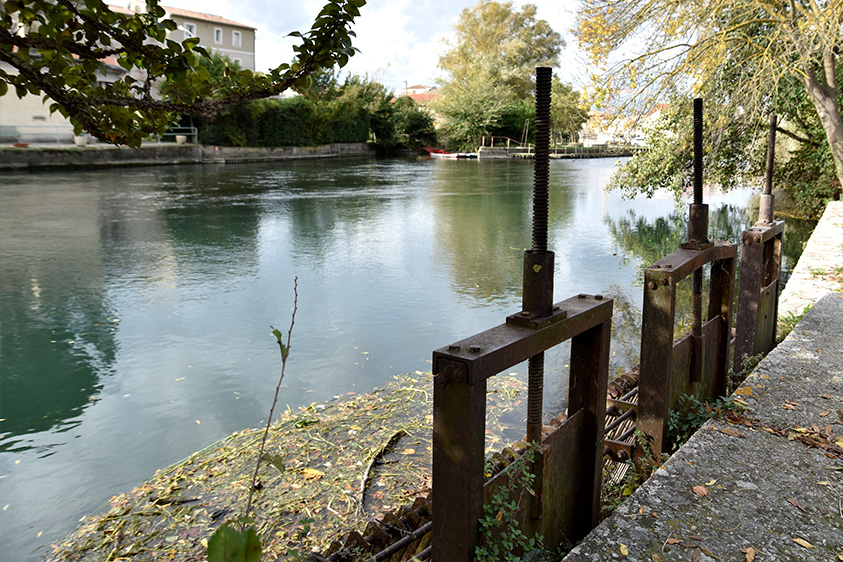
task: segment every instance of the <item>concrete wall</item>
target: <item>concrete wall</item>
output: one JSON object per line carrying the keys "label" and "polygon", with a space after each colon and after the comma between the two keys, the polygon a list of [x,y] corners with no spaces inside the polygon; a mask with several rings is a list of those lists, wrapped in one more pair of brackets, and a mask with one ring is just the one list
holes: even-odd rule
{"label": "concrete wall", "polygon": [[143,146],[138,149],[100,145],[82,147],[41,145],[24,148],[0,148],[0,169],[46,168],[57,167],[87,167],[133,165],[160,165],[164,164],[253,162],[332,157],[369,156],[374,154],[373,148],[364,143],[333,144],[311,147],[247,148],[192,145],[158,144]]}

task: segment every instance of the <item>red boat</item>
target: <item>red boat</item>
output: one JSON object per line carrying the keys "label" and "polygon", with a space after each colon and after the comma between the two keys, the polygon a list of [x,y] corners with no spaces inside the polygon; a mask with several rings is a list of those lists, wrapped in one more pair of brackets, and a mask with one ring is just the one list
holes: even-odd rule
{"label": "red boat", "polygon": [[476,153],[456,152],[447,152],[442,149],[430,147],[423,147],[424,150],[429,153],[431,158],[454,159],[473,159],[477,158]]}

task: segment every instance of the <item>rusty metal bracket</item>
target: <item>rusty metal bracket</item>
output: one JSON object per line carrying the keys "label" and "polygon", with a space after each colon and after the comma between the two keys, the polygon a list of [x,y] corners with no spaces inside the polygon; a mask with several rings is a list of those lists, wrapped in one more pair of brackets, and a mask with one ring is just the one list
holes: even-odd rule
{"label": "rusty metal bracket", "polygon": [[614,301],[597,296],[587,296],[570,298],[557,303],[553,306],[566,313],[566,317],[534,329],[508,323],[496,327],[437,350],[433,352],[433,374],[437,375],[456,363],[465,366],[466,382],[471,385],[477,384],[552,347],[610,319]]}
{"label": "rusty metal bracket", "polygon": [[612,460],[616,462],[624,462],[633,458],[635,448],[633,444],[608,439],[604,441],[604,448],[603,450],[604,456],[608,456]]}

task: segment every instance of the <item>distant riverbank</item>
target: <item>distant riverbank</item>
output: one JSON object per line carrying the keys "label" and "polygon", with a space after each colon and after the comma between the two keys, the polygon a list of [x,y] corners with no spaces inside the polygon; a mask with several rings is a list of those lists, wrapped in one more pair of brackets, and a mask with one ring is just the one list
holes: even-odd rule
{"label": "distant riverbank", "polygon": [[100,144],[83,146],[50,144],[44,143],[25,146],[0,145],[0,169],[23,169],[38,168],[122,166],[210,163],[221,164],[321,158],[374,156],[374,148],[366,143],[339,143],[308,147],[283,147],[261,148],[225,147],[197,145],[182,145],[174,143],[157,143],[144,145],[139,148],[116,147],[112,145]]}

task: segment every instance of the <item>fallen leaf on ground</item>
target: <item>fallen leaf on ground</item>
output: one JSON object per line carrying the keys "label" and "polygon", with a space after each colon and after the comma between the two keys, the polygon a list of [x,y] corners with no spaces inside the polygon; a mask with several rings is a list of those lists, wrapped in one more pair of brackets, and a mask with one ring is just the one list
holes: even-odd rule
{"label": "fallen leaf on ground", "polygon": [[680,539],[670,538],[668,538],[666,542],[668,543],[666,544],[678,544],[682,542]]}
{"label": "fallen leaf on ground", "polygon": [[698,546],[694,551],[692,557],[693,562],[698,562],[700,559],[702,552],[702,551]]}
{"label": "fallen leaf on ground", "polygon": [[796,543],[805,548],[814,548],[814,546],[807,541],[801,538],[792,538],[791,540]]}
{"label": "fallen leaf on ground", "polygon": [[662,561],[661,557],[657,554],[652,554],[652,556],[651,557],[653,562],[662,562]]}
{"label": "fallen leaf on ground", "polygon": [[804,512],[806,511],[805,509],[800,503],[793,499],[787,499],[787,502]]}
{"label": "fallen leaf on ground", "polygon": [[789,404],[784,404],[782,407],[787,410],[794,410],[796,409],[793,405]]}
{"label": "fallen leaf on ground", "polygon": [[324,476],[324,472],[316,469],[308,468],[304,468],[302,471],[302,475],[306,480],[318,479]]}
{"label": "fallen leaf on ground", "polygon": [[755,548],[749,547],[747,548],[741,549],[741,552],[745,554],[745,562],[753,562],[755,558],[756,552]]}
{"label": "fallen leaf on ground", "polygon": [[822,417],[828,416],[831,412],[830,410],[824,410],[826,411],[819,412],[818,415]]}
{"label": "fallen leaf on ground", "polygon": [[733,429],[729,428],[723,428],[718,430],[720,431],[720,432],[729,436],[736,437],[744,438],[747,437],[743,434]]}
{"label": "fallen leaf on ground", "polygon": [[715,485],[717,481],[716,479],[712,479],[712,480],[706,483],[706,486],[711,486]]}
{"label": "fallen leaf on ground", "polygon": [[708,491],[705,487],[701,486],[695,486],[691,489],[695,494],[701,497],[704,497],[708,495]]}
{"label": "fallen leaf on ground", "polygon": [[748,387],[742,387],[736,390],[735,394],[743,396],[749,396],[753,394],[752,388],[747,386]]}
{"label": "fallen leaf on ground", "polygon": [[627,556],[629,554],[628,547],[624,544],[620,544],[620,552],[623,556]]}

